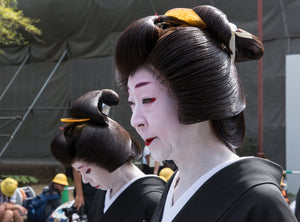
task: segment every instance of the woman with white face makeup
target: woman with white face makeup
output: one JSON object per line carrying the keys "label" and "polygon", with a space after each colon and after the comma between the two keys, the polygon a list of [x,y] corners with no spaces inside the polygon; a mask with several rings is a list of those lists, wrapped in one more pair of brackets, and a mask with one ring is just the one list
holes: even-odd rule
{"label": "woman with white face makeup", "polygon": [[67,123],[61,129],[51,143],[51,151],[54,157],[60,162],[66,166],[71,166],[77,171],[81,173],[83,183],[89,183],[98,189],[88,213],[88,221],[90,222],[133,221],[150,221],[153,214],[154,210],[160,199],[166,183],[157,176],[151,175],[146,175],[131,162],[141,156],[141,147],[122,126],[101,112],[103,103],[110,106],[119,104],[119,97],[113,90],[99,90],[86,93],[77,100],[70,109],[71,118],[64,119],[60,120]]}
{"label": "woman with white face makeup", "polygon": [[117,44],[115,56],[117,72],[116,79],[128,93],[128,100],[132,111],[131,124],[142,138],[157,161],[172,159],[178,167],[178,170],[169,181],[156,211],[152,219],[153,222],[204,221],[208,222],[221,221],[253,221],[257,222],[274,221],[297,221],[280,192],[280,181],[282,174],[282,167],[270,161],[253,157],[240,158],[233,150],[242,144],[245,128],[243,111],[246,105],[243,89],[234,63],[262,58],[264,50],[262,43],[253,35],[228,22],[226,15],[216,8],[209,6],[199,6],[192,9],[173,9],[162,15],[145,17],[131,24],[122,34]]}

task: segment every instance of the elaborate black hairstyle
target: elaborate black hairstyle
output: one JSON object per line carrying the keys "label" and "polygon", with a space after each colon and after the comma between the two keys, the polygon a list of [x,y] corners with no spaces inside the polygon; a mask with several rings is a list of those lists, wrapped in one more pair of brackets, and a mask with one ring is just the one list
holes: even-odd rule
{"label": "elaborate black hairstyle", "polygon": [[190,10],[193,17],[197,17],[202,20],[204,25],[200,26],[193,22],[174,15],[149,16],[136,21],[123,32],[116,46],[115,58],[117,70],[116,77],[117,81],[126,89],[129,76],[134,74],[138,69],[144,69],[150,71],[163,84],[167,87],[177,103],[179,120],[182,124],[190,124],[207,120],[211,120],[216,134],[229,148],[238,147],[242,143],[245,131],[243,111],[246,105],[244,94],[236,69],[234,62],[246,61],[259,59],[264,53],[263,46],[255,36],[241,29],[233,30],[233,24],[229,23],[225,14],[213,6],[198,6]]}
{"label": "elaborate black hairstyle", "polygon": [[75,161],[83,161],[92,164],[94,164],[111,172],[127,162],[140,157],[142,150],[140,146],[134,138],[120,125],[102,112],[103,103],[110,106],[119,104],[119,97],[117,93],[112,90],[105,89],[86,93],[77,100],[75,102],[71,108],[70,113],[72,118],[61,120],[68,123],[62,127],[51,143],[51,151],[54,157],[65,166],[70,166]]}

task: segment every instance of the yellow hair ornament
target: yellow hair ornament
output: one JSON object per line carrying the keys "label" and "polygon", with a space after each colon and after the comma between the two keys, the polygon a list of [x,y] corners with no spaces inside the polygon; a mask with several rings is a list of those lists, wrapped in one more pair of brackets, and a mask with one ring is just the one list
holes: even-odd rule
{"label": "yellow hair ornament", "polygon": [[70,122],[68,123],[77,122],[85,122],[91,120],[87,118],[83,119],[68,118],[63,118],[59,121],[64,122]]}
{"label": "yellow hair ornament", "polygon": [[207,27],[205,22],[191,9],[185,8],[174,8],[176,9],[172,9],[166,12],[165,15],[170,16],[176,17],[177,19],[182,20],[193,26],[196,26],[201,28],[205,28]]}

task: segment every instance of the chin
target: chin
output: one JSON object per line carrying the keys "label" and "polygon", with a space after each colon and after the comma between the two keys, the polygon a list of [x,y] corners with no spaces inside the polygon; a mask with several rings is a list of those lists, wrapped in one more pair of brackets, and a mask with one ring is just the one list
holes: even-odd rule
{"label": "chin", "polygon": [[151,150],[151,154],[154,159],[154,160],[159,161],[160,161],[160,162],[165,160],[168,159],[168,155],[167,155],[164,153],[156,152],[152,152]]}
{"label": "chin", "polygon": [[170,156],[168,152],[164,152],[167,151],[166,147],[162,146],[164,147],[158,146],[149,146],[150,151],[152,156],[154,159],[154,160],[159,161],[163,161],[169,158],[169,156]]}

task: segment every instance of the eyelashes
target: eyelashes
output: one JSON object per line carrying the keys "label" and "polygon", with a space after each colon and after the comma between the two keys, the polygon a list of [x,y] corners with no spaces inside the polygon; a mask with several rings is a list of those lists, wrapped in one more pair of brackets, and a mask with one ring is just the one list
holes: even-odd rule
{"label": "eyelashes", "polygon": [[145,104],[152,103],[156,101],[156,98],[146,98],[142,100],[143,104]]}
{"label": "eyelashes", "polygon": [[[145,104],[147,104],[152,103],[156,101],[156,98],[144,98],[146,99],[142,99],[142,103]],[[128,101],[129,106],[131,106],[135,105],[135,103],[131,101]]]}

